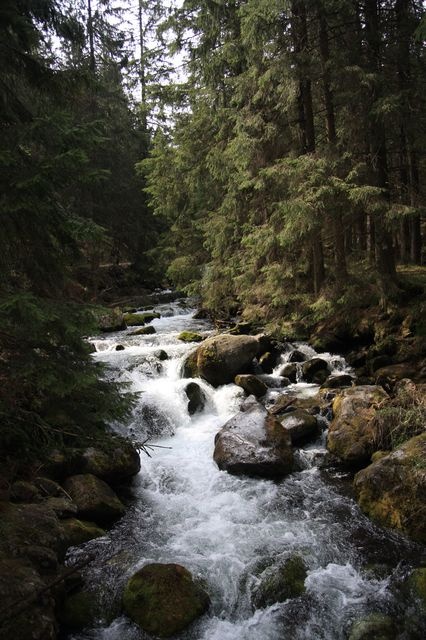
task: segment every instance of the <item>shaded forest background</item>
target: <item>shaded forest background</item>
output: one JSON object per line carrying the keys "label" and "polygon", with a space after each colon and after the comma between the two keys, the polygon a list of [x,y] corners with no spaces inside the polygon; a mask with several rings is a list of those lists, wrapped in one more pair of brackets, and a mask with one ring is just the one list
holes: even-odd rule
{"label": "shaded forest background", "polygon": [[167,284],[197,295],[216,318],[239,313],[284,337],[297,337],[307,326],[359,307],[394,307],[418,298],[420,289],[406,273],[421,279],[426,129],[425,23],[423,2],[410,0],[186,0],[178,7],[151,0],[135,3],[100,1],[3,0],[0,7],[0,216],[0,378],[1,444],[5,451],[28,451],[102,429],[106,421],[125,416],[131,404],[94,364],[82,336],[95,329],[97,305],[114,302],[114,296]]}

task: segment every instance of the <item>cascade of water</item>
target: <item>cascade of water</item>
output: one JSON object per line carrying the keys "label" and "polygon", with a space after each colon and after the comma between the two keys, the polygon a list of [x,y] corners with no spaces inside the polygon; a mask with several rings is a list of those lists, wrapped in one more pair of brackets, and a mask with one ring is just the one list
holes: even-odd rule
{"label": "cascade of water", "polygon": [[[151,459],[142,454],[142,469],[134,485],[134,502],[127,514],[106,538],[89,542],[84,547],[70,551],[73,557],[91,550],[97,558],[85,574],[89,587],[98,592],[106,611],[112,611],[127,577],[148,562],[178,562],[204,580],[212,602],[211,611],[179,636],[183,640],[279,640],[284,637],[300,640],[339,640],[346,637],[347,630],[354,619],[369,611],[390,611],[397,606],[390,584],[393,569],[402,553],[408,558],[410,551],[408,543],[375,527],[359,511],[352,499],[326,478],[316,464],[324,452],[324,438],[300,451],[301,470],[278,482],[233,476],[218,470],[212,458],[215,434],[238,410],[243,398],[242,389],[232,384],[216,389],[197,379],[207,399],[204,410],[191,417],[188,413],[185,387],[188,382],[179,376],[183,357],[195,346],[180,343],[176,336],[183,329],[206,331],[210,329],[206,322],[193,320],[190,312],[175,305],[166,305],[177,312],[153,321],[157,333],[149,336],[110,335],[93,341],[97,349],[96,357],[111,364],[118,378],[129,380],[134,390],[140,392],[140,402],[128,431],[137,441],[151,435],[166,449],[156,449]],[[307,567],[306,592],[297,598],[255,610],[252,595],[262,578],[294,554],[301,555]],[[123,617],[117,617],[110,623],[101,620],[96,629],[71,636],[75,640],[137,640],[147,637]],[[387,576],[380,579],[371,575],[365,566],[372,561],[388,565]],[[299,383],[291,386],[291,392],[306,396],[317,392],[317,386]],[[344,361],[329,354],[321,354],[337,371],[347,370]],[[160,363],[153,353],[160,348],[167,352],[169,359]],[[305,345],[296,345],[310,357],[318,355]],[[114,351],[118,342],[126,347],[124,351]]]}

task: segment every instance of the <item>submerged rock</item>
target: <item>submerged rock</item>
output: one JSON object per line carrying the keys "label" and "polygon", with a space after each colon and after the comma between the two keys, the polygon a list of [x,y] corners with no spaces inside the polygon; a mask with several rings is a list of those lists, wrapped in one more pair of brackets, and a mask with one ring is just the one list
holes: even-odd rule
{"label": "submerged rock", "polygon": [[319,435],[319,430],[317,421],[315,417],[302,409],[295,409],[297,410],[285,414],[279,418],[280,422],[290,435],[292,444],[294,445],[306,440],[314,438]]}
{"label": "submerged rock", "polygon": [[426,473],[425,469],[426,451],[426,432],[409,440],[388,455],[379,459],[358,473],[354,480],[354,487],[359,504],[362,510],[374,520],[385,526],[397,529],[419,542],[426,543],[426,515],[424,507],[424,497],[426,493]]}
{"label": "submerged rock", "polygon": [[104,524],[110,524],[122,516],[125,511],[125,507],[111,488],[104,482],[92,474],[81,474],[69,478],[64,482],[64,487],[76,505],[78,510],[78,515],[84,519],[92,520],[97,523]]}
{"label": "submerged rock", "polygon": [[150,634],[161,637],[169,637],[183,630],[208,609],[210,602],[209,595],[194,581],[190,572],[182,566],[175,564],[156,564],[145,566],[129,579],[123,595],[123,606],[127,615],[145,631]]}
{"label": "submerged rock", "polygon": [[329,451],[337,456],[347,465],[358,467],[368,464],[375,449],[376,431],[373,422],[378,405],[389,397],[381,387],[372,385],[365,385],[346,389],[336,397],[333,403],[333,409],[334,417],[329,428],[327,444]]}
{"label": "submerged rock", "polygon": [[233,382],[236,375],[247,371],[258,351],[258,338],[251,336],[237,336],[226,334],[220,334],[206,339],[185,361],[183,373],[184,377],[201,377],[215,387]]}
{"label": "submerged rock", "polygon": [[277,602],[283,602],[288,599],[298,597],[306,591],[305,582],[307,575],[307,569],[302,557],[295,555],[286,560],[283,565],[274,571],[268,571],[268,575],[262,579],[254,594],[253,602],[256,608],[263,608],[271,605]]}
{"label": "submerged rock", "polygon": [[296,363],[288,363],[281,368],[279,372],[279,375],[285,377],[289,379],[291,383],[296,383],[297,379],[298,367]]}
{"label": "submerged rock", "polygon": [[168,359],[169,357],[166,351],[162,349],[159,349],[155,351],[153,355],[161,361],[169,360]]}
{"label": "submerged rock", "polygon": [[188,404],[188,411],[189,415],[193,415],[197,412],[201,411],[205,408],[206,399],[205,395],[201,388],[198,384],[194,382],[189,382],[184,389],[189,401]]}
{"label": "submerged rock", "polygon": [[280,478],[291,472],[293,467],[293,455],[290,435],[275,417],[267,413],[260,404],[252,405],[229,420],[216,436],[214,455],[214,459],[220,469],[236,475],[244,474],[268,478]]}
{"label": "submerged rock", "polygon": [[241,387],[245,391],[247,395],[253,395],[258,398],[264,396],[267,391],[267,385],[255,375],[251,374],[242,374],[236,376],[234,381],[236,385]]}
{"label": "submerged rock", "polygon": [[394,640],[399,636],[394,620],[388,616],[378,613],[373,613],[355,622],[352,626],[350,631],[348,640]]}
{"label": "submerged rock", "polygon": [[156,331],[154,327],[150,325],[149,326],[143,327],[132,332],[128,335],[130,336],[151,335],[156,333]]}

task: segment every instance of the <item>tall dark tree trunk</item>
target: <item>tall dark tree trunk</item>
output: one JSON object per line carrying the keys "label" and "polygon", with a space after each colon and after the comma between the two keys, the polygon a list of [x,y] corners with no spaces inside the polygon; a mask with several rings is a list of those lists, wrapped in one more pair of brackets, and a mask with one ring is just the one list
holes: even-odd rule
{"label": "tall dark tree trunk", "polygon": [[[377,102],[381,97],[380,81],[381,69],[381,42],[379,21],[378,4],[377,0],[365,0],[365,28],[369,71],[375,74],[372,87],[370,110],[372,111]],[[383,294],[389,292],[388,284],[396,282],[396,272],[392,236],[386,227],[383,213],[379,213],[374,217],[376,266],[382,284]],[[385,200],[389,200],[388,169],[385,130],[383,122],[380,117],[373,116],[370,111],[370,168],[377,186],[381,188]]]}
{"label": "tall dark tree trunk", "polygon": [[87,0],[88,17],[87,26],[89,38],[89,49],[90,61],[89,65],[92,72],[94,72],[96,67],[95,55],[94,46],[94,39],[93,20],[91,0]]}
{"label": "tall dark tree trunk", "polygon": [[[299,84],[298,103],[299,121],[300,141],[301,145],[300,154],[315,153],[315,130],[313,110],[311,80],[307,69],[300,62],[300,58],[308,55],[309,44],[306,5],[304,0],[292,0],[292,26],[294,50],[298,69]],[[313,288],[317,296],[325,279],[324,256],[320,231],[318,231],[311,240],[312,258]]]}
{"label": "tall dark tree trunk", "polygon": [[[322,82],[323,95],[326,115],[326,124],[327,136],[330,147],[333,149],[337,141],[334,106],[329,69],[330,59],[330,54],[328,34],[326,17],[322,1],[320,0],[317,7],[317,14],[319,26],[319,44],[321,60]],[[341,211],[336,208],[332,215],[333,217],[334,258],[335,266],[335,276],[337,281],[347,279],[347,268],[345,250],[343,221]]]}

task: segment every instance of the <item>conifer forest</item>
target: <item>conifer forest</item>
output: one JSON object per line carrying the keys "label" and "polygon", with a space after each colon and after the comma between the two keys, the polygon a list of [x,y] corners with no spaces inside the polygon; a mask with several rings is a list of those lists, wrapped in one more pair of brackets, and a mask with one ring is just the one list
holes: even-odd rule
{"label": "conifer forest", "polygon": [[147,640],[166,637],[188,640],[420,640],[426,635],[426,45],[426,3],[422,0],[0,0],[0,640]]}

